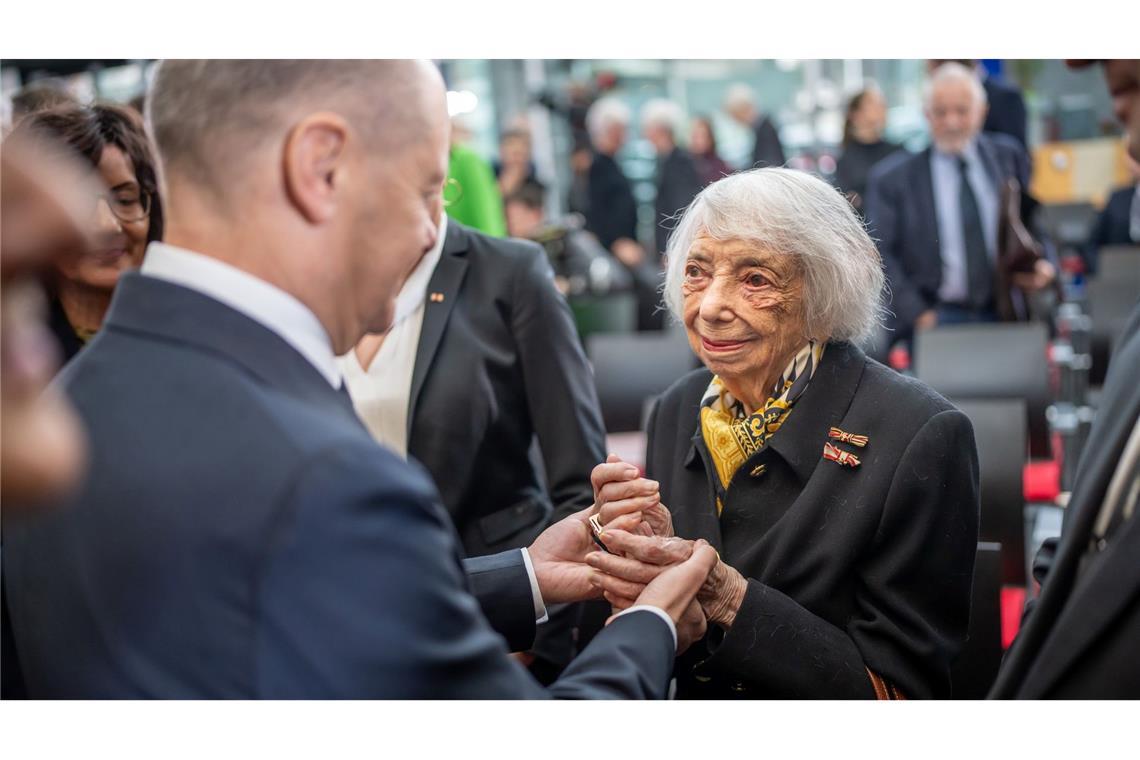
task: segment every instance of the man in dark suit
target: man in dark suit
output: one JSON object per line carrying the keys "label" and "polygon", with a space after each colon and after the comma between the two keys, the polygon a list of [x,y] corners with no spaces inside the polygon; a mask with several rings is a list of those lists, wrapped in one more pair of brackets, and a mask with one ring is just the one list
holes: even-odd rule
{"label": "man in dark suit", "polygon": [[628,107],[614,96],[600,99],[592,105],[586,118],[594,153],[588,172],[588,206],[586,214],[587,229],[596,235],[600,242],[625,266],[632,276],[637,297],[637,324],[639,330],[660,329],[661,321],[657,308],[661,274],[657,256],[648,256],[637,238],[637,207],[631,184],[617,162],[616,155],[625,143],[631,114]]}
{"label": "man in dark suit", "polygon": [[731,118],[752,131],[754,139],[750,168],[777,167],[783,166],[787,160],[775,123],[769,115],[763,114],[758,110],[751,90],[747,85],[739,84],[730,88],[725,100],[725,111]]}
{"label": "man in dark suit", "polygon": [[1126,154],[1126,161],[1134,182],[1131,185],[1119,188],[1113,191],[1093,226],[1083,253],[1089,272],[1096,273],[1099,248],[1110,246],[1127,246],[1140,245],[1140,183],[1140,163],[1130,154]]}
{"label": "man in dark suit", "polygon": [[[891,292],[896,334],[902,338],[939,324],[996,321],[994,286],[1002,182],[1015,177],[1023,189],[1029,183],[1026,153],[1011,139],[1001,135],[987,135],[980,132],[985,110],[985,93],[972,71],[956,63],[946,63],[933,73],[927,91],[926,113],[934,145],[918,154],[896,154],[877,165],[869,176],[865,212],[884,261]],[[1036,272],[1015,275],[1015,284],[1026,290],[1039,290],[1051,284],[1056,270],[1050,261],[1040,260]]]}
{"label": "man in dark suit", "polygon": [[658,256],[664,255],[668,236],[681,212],[689,205],[703,187],[692,156],[677,144],[677,132],[682,128],[684,115],[680,108],[671,102],[663,99],[654,99],[642,108],[641,119],[644,136],[652,145],[657,155],[655,210],[655,239]]}
{"label": "man in dark suit", "polygon": [[[149,249],[145,269],[122,280],[103,331],[62,376],[93,444],[90,474],[74,499],[49,515],[17,521],[5,510],[4,580],[21,670],[32,697],[397,697],[664,696],[676,646],[675,627],[716,558],[705,546],[679,572],[645,588],[641,610],[614,620],[548,693],[506,655],[507,647],[525,646],[545,605],[594,595],[583,562],[590,541],[585,510],[549,528],[530,547],[462,564],[454,530],[426,474],[375,445],[354,413],[334,362],[367,332],[383,332],[393,318],[395,293],[436,236],[429,213],[446,173],[447,129],[443,82],[433,65],[409,61],[174,61],[161,64],[147,105],[172,207],[166,240]],[[682,648],[703,625],[702,621],[679,632]]]}
{"label": "man in dark suit", "polygon": [[[545,251],[533,243],[489,237],[448,218],[437,203],[432,212],[441,237],[408,279],[397,298],[397,320],[385,335],[366,335],[353,351],[338,360],[358,413],[377,442],[424,465],[436,483],[468,557],[529,545],[547,525],[593,504],[590,472],[605,456],[605,432],[591,373],[566,302],[555,286]],[[571,661],[574,608],[562,608],[540,629],[532,651],[537,660],[533,668],[546,680]],[[540,461],[531,461],[531,448],[537,440]]]}
{"label": "man in dark suit", "polygon": [[[1122,344],[1112,358],[1097,416],[1079,466],[1056,555],[1042,584],[1041,592],[1004,661],[990,696],[996,698],[1116,699],[1140,697],[1140,662],[1135,653],[1140,637],[1140,515],[1137,506],[1140,478],[1140,373],[1140,303],[1125,328]],[[1140,161],[1140,60],[1111,60],[1102,62],[1117,117],[1129,131],[1131,156]]]}

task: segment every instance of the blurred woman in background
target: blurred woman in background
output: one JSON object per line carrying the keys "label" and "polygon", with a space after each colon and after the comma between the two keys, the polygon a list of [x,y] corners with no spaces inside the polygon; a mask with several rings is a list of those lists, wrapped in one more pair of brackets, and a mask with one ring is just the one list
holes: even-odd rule
{"label": "blurred woman in background", "polygon": [[835,183],[848,197],[854,207],[861,211],[869,172],[875,164],[901,148],[898,144],[886,141],[883,136],[886,124],[887,106],[884,96],[878,88],[871,86],[857,93],[849,100],[846,112],[842,148],[836,170]]}
{"label": "blurred woman in background", "polygon": [[148,242],[161,239],[163,223],[162,208],[158,193],[154,155],[140,120],[129,108],[101,104],[53,109],[32,114],[19,126],[57,137],[89,162],[95,169],[104,187],[90,200],[89,233],[93,243],[89,250],[58,260],[48,276],[51,327],[62,348],[64,361],[69,360],[99,331],[121,273],[141,266]]}
{"label": "blurred woman in background", "polygon": [[705,116],[697,116],[692,121],[690,131],[690,151],[695,163],[702,187],[706,186],[719,179],[732,173],[732,168],[718,155],[715,136],[711,120]]}

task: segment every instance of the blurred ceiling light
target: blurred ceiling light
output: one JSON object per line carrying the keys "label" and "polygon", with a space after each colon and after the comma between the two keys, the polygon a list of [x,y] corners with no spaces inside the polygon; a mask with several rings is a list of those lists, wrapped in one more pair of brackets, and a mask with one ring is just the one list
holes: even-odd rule
{"label": "blurred ceiling light", "polygon": [[473,112],[476,108],[478,104],[478,97],[471,90],[464,90],[460,91],[447,91],[447,104],[449,117],[452,117]]}
{"label": "blurred ceiling light", "polygon": [[789,72],[796,70],[800,65],[800,60],[796,59],[777,59],[775,62],[776,66],[780,71]]}

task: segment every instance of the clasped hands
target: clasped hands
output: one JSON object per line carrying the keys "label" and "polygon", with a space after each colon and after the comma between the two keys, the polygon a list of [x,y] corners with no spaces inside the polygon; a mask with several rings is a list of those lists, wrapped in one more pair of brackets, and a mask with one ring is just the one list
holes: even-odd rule
{"label": "clasped hands", "polygon": [[[539,536],[529,550],[543,599],[549,604],[605,597],[616,613],[635,605],[653,605],[665,611],[677,625],[678,654],[705,635],[709,621],[726,629],[732,625],[746,589],[746,582],[739,572],[722,562],[713,548],[703,540],[690,541],[674,535],[670,511],[661,503],[658,483],[641,477],[638,469],[613,455],[594,469],[591,476],[595,499],[594,505],[551,526]],[[596,514],[604,529],[601,538],[610,553],[600,550],[592,540],[589,519]]]}

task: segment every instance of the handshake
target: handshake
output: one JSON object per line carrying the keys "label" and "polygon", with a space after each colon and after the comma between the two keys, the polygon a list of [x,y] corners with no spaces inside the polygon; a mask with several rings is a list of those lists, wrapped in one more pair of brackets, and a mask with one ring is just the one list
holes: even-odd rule
{"label": "handshake", "polygon": [[[702,539],[691,541],[674,535],[670,511],[661,503],[658,483],[641,477],[638,469],[612,455],[591,474],[595,504],[547,528],[528,549],[543,600],[548,604],[606,598],[616,613],[635,605],[651,605],[664,611],[676,623],[679,654],[705,635],[709,623],[730,628],[748,585],[739,572],[722,562],[714,549]],[[597,536],[591,522],[602,527]]]}

